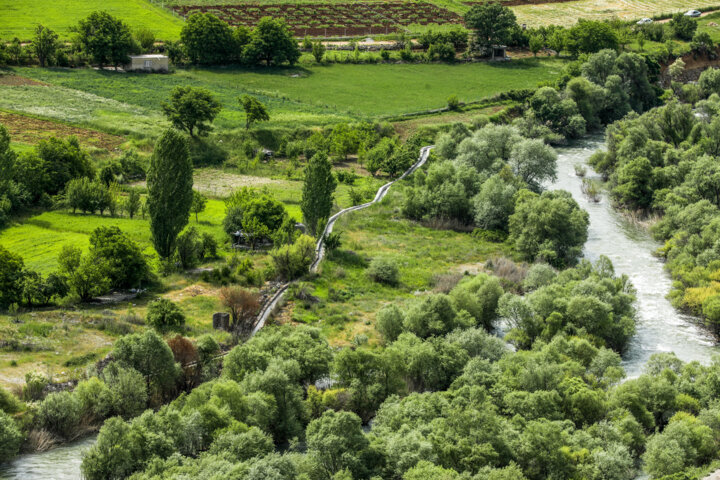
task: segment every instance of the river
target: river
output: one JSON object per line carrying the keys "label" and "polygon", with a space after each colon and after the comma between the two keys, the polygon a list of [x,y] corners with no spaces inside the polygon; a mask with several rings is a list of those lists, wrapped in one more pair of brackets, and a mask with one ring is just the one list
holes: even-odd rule
{"label": "river", "polygon": [[[617,274],[626,274],[636,288],[638,316],[637,332],[624,356],[624,367],[629,377],[637,377],[642,371],[642,367],[651,355],[658,352],[674,352],[684,361],[696,360],[706,364],[714,353],[720,353],[716,340],[691,317],[677,312],[666,298],[671,286],[671,280],[661,261],[651,253],[661,245],[652,239],[645,229],[636,225],[614,211],[604,194],[598,203],[588,201],[581,191],[581,179],[575,175],[575,165],[585,163],[592,154],[605,146],[601,136],[591,136],[568,147],[558,149],[558,178],[549,188],[567,190],[590,215],[588,239],[584,248],[584,256],[593,261],[603,254],[612,260]],[[82,454],[95,440],[95,436],[46,452],[21,456],[0,469],[0,480],[79,480]],[[592,177],[592,170],[588,168],[588,177]]]}
{"label": "river", "polygon": [[[666,297],[671,287],[671,279],[661,260],[652,254],[661,245],[653,240],[646,229],[628,220],[613,209],[604,193],[598,203],[589,201],[581,191],[582,179],[575,175],[575,164],[584,164],[594,152],[605,147],[602,136],[591,136],[566,148],[558,149],[558,179],[549,188],[567,190],[589,214],[590,222],[587,242],[584,247],[584,256],[593,262],[602,254],[610,258],[617,274],[626,274],[636,289],[638,317],[637,331],[624,355],[624,367],[629,377],[636,377],[642,372],[642,368],[651,355],[658,352],[674,352],[683,361],[698,361],[708,364],[713,354],[720,352],[715,338],[692,317],[681,313],[674,309]],[[598,178],[589,166],[587,177]]]}

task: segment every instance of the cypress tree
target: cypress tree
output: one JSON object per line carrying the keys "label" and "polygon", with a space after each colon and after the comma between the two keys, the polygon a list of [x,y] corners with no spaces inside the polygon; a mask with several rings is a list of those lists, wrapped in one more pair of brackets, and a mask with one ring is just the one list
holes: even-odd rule
{"label": "cypress tree", "polygon": [[332,166],[327,156],[324,152],[319,152],[311,158],[305,169],[304,176],[304,182],[302,194],[301,209],[306,226],[313,234],[317,234],[316,230],[320,219],[326,219],[330,216],[333,200],[333,194],[335,190],[337,182],[332,173]]}
{"label": "cypress tree", "polygon": [[150,219],[150,224],[153,244],[161,258],[167,259],[173,254],[177,236],[181,232],[188,222],[193,196],[193,171],[186,139],[176,130],[170,129],[165,132],[156,145],[147,176],[148,197],[147,202]]}

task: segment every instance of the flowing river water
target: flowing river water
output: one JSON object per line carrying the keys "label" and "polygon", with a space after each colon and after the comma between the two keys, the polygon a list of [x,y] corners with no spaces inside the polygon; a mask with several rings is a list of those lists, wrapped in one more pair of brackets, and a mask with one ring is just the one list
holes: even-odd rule
{"label": "flowing river water", "polygon": [[[581,179],[575,175],[575,165],[585,163],[594,152],[605,147],[601,136],[591,136],[568,147],[558,149],[558,179],[548,188],[567,190],[589,214],[590,220],[588,239],[584,248],[584,256],[594,262],[601,254],[611,258],[617,274],[626,274],[636,288],[638,317],[637,332],[624,356],[624,366],[629,377],[637,377],[642,371],[643,365],[654,352],[675,352],[681,360],[708,363],[714,353],[720,353],[720,349],[714,337],[691,317],[680,313],[674,309],[666,298],[671,286],[671,280],[661,261],[651,254],[660,245],[652,239],[647,230],[635,224],[613,210],[606,196],[602,195],[600,203],[590,202],[581,192]],[[93,444],[96,437],[92,436],[77,442],[45,452],[20,456],[10,463],[0,467],[0,480],[75,480],[81,478],[80,467],[83,452]]]}

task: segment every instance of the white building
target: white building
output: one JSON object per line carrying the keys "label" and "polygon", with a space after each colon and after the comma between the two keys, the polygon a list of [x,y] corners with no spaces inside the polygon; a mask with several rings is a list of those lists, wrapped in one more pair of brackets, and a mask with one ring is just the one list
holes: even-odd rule
{"label": "white building", "polygon": [[144,55],[130,55],[131,62],[126,68],[127,71],[165,72],[169,71],[169,60],[168,56],[157,54],[148,54]]}

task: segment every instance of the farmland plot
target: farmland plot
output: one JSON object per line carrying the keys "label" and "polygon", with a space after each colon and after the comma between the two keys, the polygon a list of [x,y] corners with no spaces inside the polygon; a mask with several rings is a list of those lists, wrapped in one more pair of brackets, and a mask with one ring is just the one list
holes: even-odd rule
{"label": "farmland plot", "polygon": [[447,24],[461,24],[461,17],[457,14],[429,3],[381,2],[364,2],[362,3],[339,3],[262,5],[254,4],[230,5],[207,5],[197,6],[185,5],[173,7],[174,11],[185,17],[193,13],[207,12],[213,14],[231,25],[253,27],[262,17],[284,18],[297,36],[342,36],[384,34],[397,31],[410,25]]}
{"label": "farmland plot", "polygon": [[558,24],[568,26],[574,25],[580,19],[602,20],[615,17],[625,20],[630,20],[664,14],[668,14],[687,10],[692,7],[701,10],[718,4],[713,0],[699,0],[691,4],[684,0],[663,0],[659,1],[643,0],[582,0],[559,3],[552,3],[515,6],[513,10],[518,18],[518,22],[533,26],[542,25]]}

